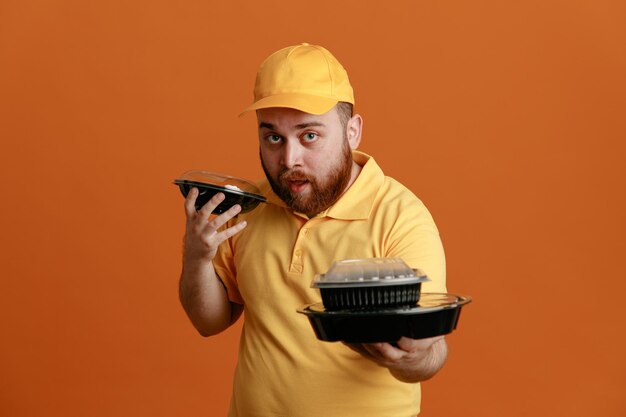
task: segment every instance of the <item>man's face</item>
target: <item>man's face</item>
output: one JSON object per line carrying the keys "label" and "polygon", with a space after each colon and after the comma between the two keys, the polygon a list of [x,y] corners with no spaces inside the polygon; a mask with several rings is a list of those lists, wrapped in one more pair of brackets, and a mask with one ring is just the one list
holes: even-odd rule
{"label": "man's face", "polygon": [[350,145],[345,131],[335,107],[323,115],[314,115],[287,108],[270,108],[258,110],[260,153],[263,169],[275,193],[290,207],[296,211],[306,214],[311,217],[329,207],[340,197],[350,182],[353,164]]}

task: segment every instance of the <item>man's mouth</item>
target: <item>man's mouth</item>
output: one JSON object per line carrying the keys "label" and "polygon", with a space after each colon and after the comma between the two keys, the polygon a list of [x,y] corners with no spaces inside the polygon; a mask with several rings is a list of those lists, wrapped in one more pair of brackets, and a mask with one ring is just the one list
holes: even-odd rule
{"label": "man's mouth", "polygon": [[288,179],[287,182],[288,186],[291,191],[291,192],[298,193],[303,191],[309,182],[308,180],[304,179]]}

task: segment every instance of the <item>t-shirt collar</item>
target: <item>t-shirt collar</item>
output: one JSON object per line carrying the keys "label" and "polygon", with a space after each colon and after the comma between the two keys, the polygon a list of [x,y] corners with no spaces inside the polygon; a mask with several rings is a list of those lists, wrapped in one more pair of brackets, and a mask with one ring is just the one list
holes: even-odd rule
{"label": "t-shirt collar", "polygon": [[384,175],[382,171],[375,161],[374,158],[360,151],[353,151],[353,159],[362,169],[355,181],[341,197],[330,207],[318,215],[339,219],[352,220],[363,219],[367,219],[371,212],[377,194],[384,181]]}

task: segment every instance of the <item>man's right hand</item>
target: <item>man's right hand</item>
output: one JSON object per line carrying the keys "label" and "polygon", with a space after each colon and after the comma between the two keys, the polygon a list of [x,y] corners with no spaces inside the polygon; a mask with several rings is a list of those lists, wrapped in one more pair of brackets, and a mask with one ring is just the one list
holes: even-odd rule
{"label": "man's right hand", "polygon": [[179,284],[179,295],[181,303],[196,329],[204,336],[208,336],[219,333],[231,325],[241,314],[243,306],[229,301],[226,289],[215,272],[213,262],[220,244],[246,227],[245,220],[220,232],[219,229],[242,210],[238,204],[218,216],[212,216],[212,212],[225,197],[223,193],[218,193],[197,212],[195,208],[195,202],[199,192],[196,188],[192,188],[185,201],[186,221],[186,231],[184,241],[183,268]]}
{"label": "man's right hand", "polygon": [[235,205],[225,212],[218,216],[211,218],[212,211],[223,201],[225,197],[223,193],[216,193],[200,210],[196,211],[195,204],[199,192],[197,188],[192,188],[185,199],[186,225],[186,230],[184,242],[184,262],[201,262],[211,262],[215,256],[218,248],[221,243],[242,230],[246,227],[246,222],[242,221],[235,225],[222,231],[218,231],[223,225],[237,215],[241,210],[240,205]]}

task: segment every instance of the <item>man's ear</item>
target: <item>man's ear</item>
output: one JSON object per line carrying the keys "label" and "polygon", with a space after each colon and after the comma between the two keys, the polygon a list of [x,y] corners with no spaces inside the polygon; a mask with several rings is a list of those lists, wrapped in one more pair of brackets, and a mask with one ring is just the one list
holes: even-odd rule
{"label": "man's ear", "polygon": [[348,122],[346,128],[346,133],[350,146],[351,150],[356,150],[360,144],[363,124],[363,120],[361,116],[356,113]]}

